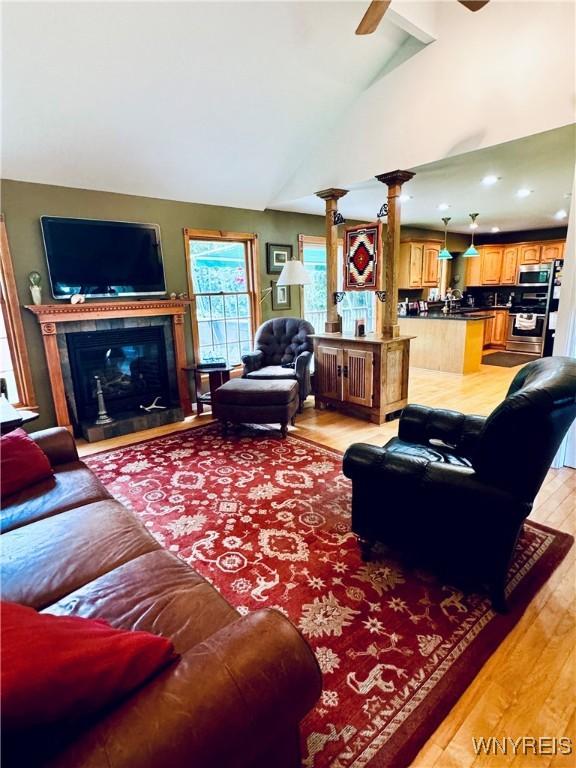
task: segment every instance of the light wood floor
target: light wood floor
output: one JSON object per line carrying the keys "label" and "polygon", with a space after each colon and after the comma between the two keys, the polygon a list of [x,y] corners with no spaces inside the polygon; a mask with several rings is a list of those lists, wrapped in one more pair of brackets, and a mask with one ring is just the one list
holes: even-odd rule
{"label": "light wood floor", "polygon": [[[479,768],[483,766],[514,768],[529,766],[560,768],[576,766],[576,706],[575,555],[575,546],[531,603],[522,619],[484,666],[479,674],[421,751],[413,764],[414,768]],[[454,409],[469,413],[488,414],[503,397],[516,370],[483,365],[479,373],[464,376],[416,369],[411,369],[409,402]],[[350,443],[361,441],[381,445],[397,432],[397,421],[378,426],[327,411],[316,411],[310,398],[292,433],[343,451]],[[550,471],[538,496],[531,518],[574,535],[576,531],[576,470],[565,468]],[[471,737],[571,736],[573,748],[572,756],[475,756]],[[139,440],[210,422],[210,415],[188,419],[185,423],[139,433]],[[79,451],[83,455],[134,442],[134,435],[89,445],[79,443]]]}

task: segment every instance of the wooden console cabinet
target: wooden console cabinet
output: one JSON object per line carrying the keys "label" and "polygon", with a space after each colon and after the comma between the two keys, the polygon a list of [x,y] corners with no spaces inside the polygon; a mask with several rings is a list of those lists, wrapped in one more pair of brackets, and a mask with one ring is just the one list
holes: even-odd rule
{"label": "wooden console cabinet", "polygon": [[343,412],[380,424],[385,421],[387,414],[400,410],[406,405],[408,393],[408,370],[410,337],[402,336],[388,339],[376,338],[372,333],[362,338],[341,334],[314,334],[315,372],[314,376],[316,408],[334,407]]}

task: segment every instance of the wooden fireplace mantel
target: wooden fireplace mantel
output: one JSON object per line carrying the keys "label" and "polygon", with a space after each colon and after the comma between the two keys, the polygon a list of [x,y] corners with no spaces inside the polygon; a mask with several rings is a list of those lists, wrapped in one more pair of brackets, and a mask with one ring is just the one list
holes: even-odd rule
{"label": "wooden fireplace mantel", "polygon": [[121,301],[63,304],[28,305],[24,307],[38,317],[38,323],[120,318],[171,315],[184,315],[186,308],[190,302],[186,300],[157,301]]}
{"label": "wooden fireplace mantel", "polygon": [[29,305],[24,307],[35,315],[40,324],[58,425],[72,430],[71,420],[67,403],[57,338],[56,324],[75,321],[160,316],[171,316],[178,387],[180,402],[185,415],[190,415],[192,410],[185,368],[187,364],[184,330],[184,317],[189,300],[152,300],[150,301],[117,301],[74,304],[61,304]]}

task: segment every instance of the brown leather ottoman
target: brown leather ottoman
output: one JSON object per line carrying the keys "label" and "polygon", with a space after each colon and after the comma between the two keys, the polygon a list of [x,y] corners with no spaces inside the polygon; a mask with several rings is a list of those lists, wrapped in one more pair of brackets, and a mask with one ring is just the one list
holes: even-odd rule
{"label": "brown leather ottoman", "polygon": [[235,378],[225,383],[215,391],[212,400],[213,415],[222,423],[223,433],[227,431],[228,421],[234,424],[247,423],[263,424],[272,423],[280,423],[282,436],[286,436],[288,422],[294,423],[294,418],[299,406],[299,392],[297,380],[254,380],[243,378]]}

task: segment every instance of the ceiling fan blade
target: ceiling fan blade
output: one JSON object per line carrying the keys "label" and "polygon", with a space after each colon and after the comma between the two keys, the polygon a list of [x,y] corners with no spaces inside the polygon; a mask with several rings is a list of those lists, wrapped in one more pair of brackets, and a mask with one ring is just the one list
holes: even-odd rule
{"label": "ceiling fan blade", "polygon": [[356,30],[356,35],[364,35],[373,33],[377,28],[390,4],[391,0],[372,0],[365,14]]}
{"label": "ceiling fan blade", "polygon": [[457,0],[469,10],[474,12],[479,10],[483,8],[490,0]]}

